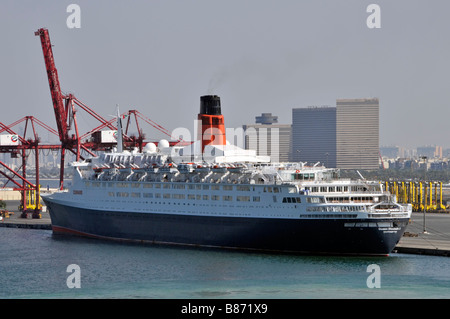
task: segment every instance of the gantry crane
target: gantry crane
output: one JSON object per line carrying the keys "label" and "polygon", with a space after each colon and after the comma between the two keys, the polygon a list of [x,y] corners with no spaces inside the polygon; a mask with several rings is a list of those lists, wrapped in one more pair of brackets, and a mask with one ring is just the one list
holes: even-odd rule
{"label": "gantry crane", "polygon": [[[61,190],[63,187],[63,181],[65,157],[66,150],[72,151],[76,156],[77,160],[79,160],[81,155],[81,146],[75,114],[76,114],[74,106],[74,97],[70,93],[67,97],[62,93],[59,81],[58,73],[55,64],[52,47],[48,30],[44,28],[42,28],[35,32],[35,35],[40,37],[45,63],[53,105],[59,137],[61,144],[60,186]],[[75,134],[68,136],[73,122],[75,126]]]}
{"label": "gantry crane", "polygon": [[[82,142],[83,138],[89,137],[95,132],[105,128],[112,130],[118,130],[114,125],[115,119],[107,121],[71,94],[65,95],[62,93],[59,81],[58,74],[55,64],[49,33],[47,29],[41,28],[35,32],[35,35],[40,37],[47,73],[58,130],[59,137],[61,142],[60,189],[63,189],[63,183],[65,156],[66,150],[73,152],[78,160],[82,158],[81,149],[94,156],[96,155],[90,150],[104,150],[111,147],[111,145],[100,145],[91,141],[86,141]],[[123,139],[125,147],[138,147],[141,152],[144,145],[144,136],[139,127],[137,119],[139,117],[158,130],[171,137],[171,133],[164,128],[135,110],[131,110],[126,113],[128,120]],[[101,123],[98,127],[85,134],[80,136],[76,119],[76,113],[75,104],[79,107],[87,112]],[[127,136],[130,119],[129,115],[134,115],[138,132],[138,137]],[[191,142],[186,142],[181,139],[176,139],[170,142],[171,145],[178,144],[187,145]],[[73,124],[74,126],[74,134],[69,134]]]}
{"label": "gantry crane", "polygon": [[[0,174],[8,180],[3,187],[10,182],[13,184],[13,190],[21,192],[21,200],[20,209],[22,213],[21,217],[27,217],[28,212],[32,211],[32,218],[41,218],[40,190],[39,183],[39,150],[44,149],[59,150],[61,145],[40,144],[40,139],[37,133],[36,126],[38,125],[50,132],[57,135],[56,131],[32,116],[27,116],[9,125],[6,125],[0,122],[0,135],[4,137],[11,137],[11,142],[0,143],[0,153],[10,153],[12,158],[22,157],[22,162],[18,170],[11,168],[5,163],[0,160]],[[34,152],[35,168],[35,184],[27,178],[27,151]],[[23,136],[21,136],[13,130],[14,126],[25,123]],[[27,131],[32,130],[32,136],[27,138]],[[9,135],[2,135],[5,131]]]}
{"label": "gantry crane", "polygon": [[[39,179],[39,149],[61,150],[60,181],[60,189],[63,189],[64,181],[65,153],[67,149],[75,154],[77,160],[83,159],[82,150],[95,157],[94,151],[104,151],[115,146],[114,143],[95,142],[91,137],[94,133],[104,129],[117,130],[114,125],[115,119],[107,121],[71,94],[64,95],[61,89],[57,70],[55,64],[49,33],[47,29],[41,28],[34,33],[40,37],[55,116],[58,130],[57,131],[32,116],[27,116],[9,125],[4,124],[0,122],[0,134],[5,133],[16,138],[16,142],[12,144],[0,145],[0,153],[10,153],[12,158],[22,156],[22,165],[17,169],[12,168],[0,160],[0,175],[7,179],[4,188],[10,181],[13,185],[13,189],[21,192],[22,196],[21,203],[22,217],[26,217],[30,207],[30,195],[33,195],[35,204],[32,204],[33,218],[40,218],[41,207],[39,203],[40,194]],[[120,115],[127,118],[123,139],[125,148],[139,147],[140,152],[145,145],[143,133],[138,122],[138,118],[144,121],[171,138],[170,132],[160,125],[151,120],[136,110],[131,110]],[[79,135],[77,122],[75,105],[86,112],[100,122],[100,125],[83,135]],[[35,123],[60,138],[61,145],[40,144],[40,140],[35,129]],[[27,150],[35,152],[35,169],[36,178],[34,183],[28,179],[26,166]],[[139,136],[127,136],[132,116],[134,116]],[[22,137],[14,131],[13,127],[25,121],[24,135]],[[191,143],[176,139],[169,144],[187,145]],[[32,127],[33,138],[27,138],[27,127]],[[72,124],[74,132],[71,134]]]}

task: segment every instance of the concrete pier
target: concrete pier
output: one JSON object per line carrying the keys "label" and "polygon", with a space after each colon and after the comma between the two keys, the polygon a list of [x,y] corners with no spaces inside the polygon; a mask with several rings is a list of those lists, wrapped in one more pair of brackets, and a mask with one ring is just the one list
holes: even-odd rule
{"label": "concrete pier", "polygon": [[411,221],[406,230],[406,232],[394,250],[398,253],[406,253],[430,255],[446,256],[450,257],[450,214],[438,213],[425,213],[425,224],[423,213],[412,213]]}
{"label": "concrete pier", "polygon": [[22,228],[33,229],[51,229],[51,222],[50,217],[48,212],[41,212],[42,218],[38,219],[31,218],[33,214],[29,213],[27,218],[22,218],[19,210],[20,200],[5,200],[7,205],[6,209],[10,212],[9,218],[4,218],[0,222],[0,227]]}

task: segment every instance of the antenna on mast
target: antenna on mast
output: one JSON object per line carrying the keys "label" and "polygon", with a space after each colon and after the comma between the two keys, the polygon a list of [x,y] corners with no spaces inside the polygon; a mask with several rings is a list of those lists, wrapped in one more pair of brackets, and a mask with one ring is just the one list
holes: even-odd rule
{"label": "antenna on mast", "polygon": [[117,151],[118,153],[122,153],[123,151],[123,135],[122,126],[121,117],[118,104],[116,104],[117,112]]}

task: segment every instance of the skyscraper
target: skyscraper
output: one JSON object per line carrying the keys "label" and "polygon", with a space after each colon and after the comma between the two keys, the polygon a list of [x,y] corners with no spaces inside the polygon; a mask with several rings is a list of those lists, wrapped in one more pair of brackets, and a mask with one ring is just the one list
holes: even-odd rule
{"label": "skyscraper", "polygon": [[257,151],[257,155],[267,155],[271,157],[271,161],[278,162],[286,162],[289,160],[289,156],[291,133],[291,125],[287,124],[277,124],[278,120],[278,116],[274,116],[270,113],[262,113],[262,115],[256,117],[256,124],[242,125],[245,132],[245,149],[253,149]]}
{"label": "skyscraper", "polygon": [[338,99],[336,105],[336,151],[337,149],[336,163],[338,168],[349,169],[377,169],[379,166],[379,102],[378,98],[370,98],[366,99]]}
{"label": "skyscraper", "polygon": [[292,139],[291,160],[294,161],[308,162],[310,165],[319,162],[328,167],[336,167],[336,107],[324,106],[317,107],[295,108],[292,111]]}

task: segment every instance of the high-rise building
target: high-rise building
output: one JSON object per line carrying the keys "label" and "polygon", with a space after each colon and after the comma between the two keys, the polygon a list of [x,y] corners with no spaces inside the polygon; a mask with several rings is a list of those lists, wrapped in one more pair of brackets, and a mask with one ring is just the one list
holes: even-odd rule
{"label": "high-rise building", "polygon": [[292,111],[292,137],[291,160],[294,161],[308,162],[308,164],[313,164],[320,162],[327,167],[336,167],[336,107],[323,106],[317,107],[295,108]]}
{"label": "high-rise building", "polygon": [[379,165],[379,102],[377,98],[370,99],[338,99],[335,107],[319,107],[293,108],[293,114],[291,160],[311,163],[320,162],[328,167],[335,167],[345,169],[377,169]]}
{"label": "high-rise building", "polygon": [[257,155],[266,156],[270,156],[272,162],[285,162],[289,161],[289,157],[291,134],[291,125],[287,124],[277,124],[278,120],[278,116],[274,116],[270,113],[262,113],[262,115],[256,117],[256,124],[252,124],[242,125],[245,132],[245,149],[251,149],[256,150]]}
{"label": "high-rise building", "polygon": [[337,153],[336,160],[338,168],[349,169],[377,169],[379,166],[379,102],[378,98],[370,98],[366,99],[338,99],[336,103],[336,145]]}

